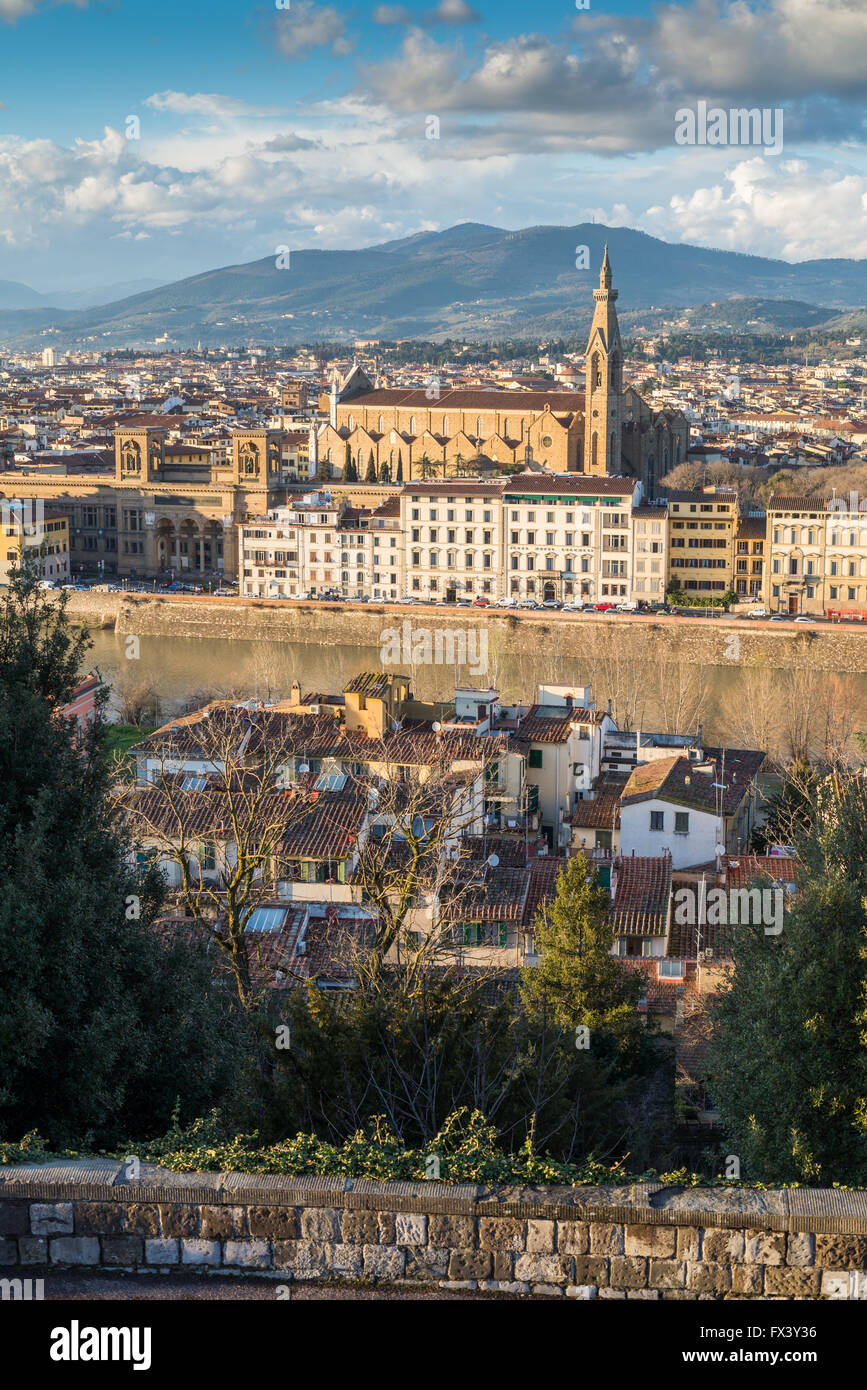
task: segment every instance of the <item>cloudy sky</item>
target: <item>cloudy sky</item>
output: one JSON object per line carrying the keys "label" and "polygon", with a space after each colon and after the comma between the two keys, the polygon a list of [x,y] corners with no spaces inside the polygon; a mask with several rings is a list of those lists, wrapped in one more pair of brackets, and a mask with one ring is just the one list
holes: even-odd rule
{"label": "cloudy sky", "polygon": [[[641,228],[663,238],[799,260],[815,257],[867,257],[867,0],[692,0],[682,3],[576,0],[435,0],[388,4],[226,0],[0,0],[0,278],[22,281],[41,291],[94,287],[139,279],[164,280],[273,254],[276,248],[357,247],[470,220],[506,227],[598,221]],[[765,107],[784,110],[784,148],[777,156],[749,146],[676,144],[677,112],[702,101],[712,108]]]}

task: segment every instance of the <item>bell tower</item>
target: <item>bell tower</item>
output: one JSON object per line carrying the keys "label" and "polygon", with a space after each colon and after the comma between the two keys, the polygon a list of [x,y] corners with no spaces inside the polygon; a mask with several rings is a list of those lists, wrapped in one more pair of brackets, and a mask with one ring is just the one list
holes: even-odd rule
{"label": "bell tower", "polygon": [[594,290],[595,309],[586,352],[584,471],[596,475],[618,475],[621,471],[621,439],[622,371],[623,355],[615,303],[619,292],[612,288],[612,274],[606,243],[600,275],[599,289]]}

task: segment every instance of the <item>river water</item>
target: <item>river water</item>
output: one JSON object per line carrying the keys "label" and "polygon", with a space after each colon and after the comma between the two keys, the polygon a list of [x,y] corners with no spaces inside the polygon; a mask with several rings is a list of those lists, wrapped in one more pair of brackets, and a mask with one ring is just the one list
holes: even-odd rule
{"label": "river water", "polygon": [[[622,726],[681,732],[702,723],[707,743],[756,743],[747,737],[741,716],[742,707],[758,699],[747,672],[737,665],[696,667],[626,662],[613,654],[582,657],[559,650],[556,634],[550,630],[531,657],[510,652],[507,637],[492,640],[486,671],[448,665],[403,663],[397,667],[410,673],[414,693],[421,699],[450,700],[456,684],[497,688],[504,702],[534,700],[539,683],[590,685],[595,703],[602,709],[613,696],[614,712]],[[116,708],[125,689],[149,688],[159,701],[154,715],[163,720],[214,697],[235,696],[274,700],[288,697],[292,681],[297,678],[304,692],[339,692],[353,675],[383,666],[377,646],[333,645],[159,636],[137,638],[138,645],[110,630],[96,630],[88,661],[114,687]],[[850,677],[849,697],[867,698],[867,677]],[[782,702],[785,675],[780,673]]]}

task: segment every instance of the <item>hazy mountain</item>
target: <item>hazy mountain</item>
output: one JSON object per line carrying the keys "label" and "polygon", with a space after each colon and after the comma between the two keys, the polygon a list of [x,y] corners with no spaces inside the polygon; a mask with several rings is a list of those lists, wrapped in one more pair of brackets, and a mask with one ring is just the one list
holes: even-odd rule
{"label": "hazy mountain", "polygon": [[96,288],[43,293],[39,298],[44,306],[68,309],[81,309],[106,305],[159,287],[166,282],[152,279],[139,279],[132,281],[115,283]]}
{"label": "hazy mountain", "polygon": [[[733,299],[801,301],[807,323],[867,304],[867,261],[815,260],[798,264],[687,245],[673,245],[634,230],[585,223],[575,227],[536,227],[512,232],[477,224],[464,224],[444,231],[425,233],[357,251],[292,250],[287,268],[278,268],[275,257],[210,271],[98,307],[74,310],[23,307],[0,312],[0,337],[8,343],[38,345],[46,328],[59,329],[58,346],[148,345],[164,335],[177,344],[267,343],[329,338],[439,336],[502,337],[510,334],[583,332],[590,320],[603,243],[608,242],[621,309],[640,322],[642,309],[705,307]],[[588,246],[591,270],[576,270],[576,249]],[[800,326],[787,312],[787,326]]]}
{"label": "hazy mountain", "polygon": [[39,294],[26,285],[16,282],[5,280],[0,280],[0,309],[21,309],[39,305],[45,302]]}

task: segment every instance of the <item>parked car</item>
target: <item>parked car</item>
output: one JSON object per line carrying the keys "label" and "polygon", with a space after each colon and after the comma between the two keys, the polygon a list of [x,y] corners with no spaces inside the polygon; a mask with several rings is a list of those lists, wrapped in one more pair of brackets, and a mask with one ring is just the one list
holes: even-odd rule
{"label": "parked car", "polygon": [[759,618],[763,619],[769,617],[768,609],[760,604],[749,609],[746,616],[751,619],[755,618]]}
{"label": "parked car", "polygon": [[541,605],[542,608],[547,609],[554,609],[559,610],[562,608],[562,604],[556,600],[544,600]]}
{"label": "parked car", "polygon": [[478,597],[473,601],[472,606],[485,608],[492,605],[490,599],[483,597]]}
{"label": "parked car", "polygon": [[39,580],[37,587],[43,590],[54,590],[57,586],[54,580]]}
{"label": "parked car", "polygon": [[614,608],[614,604],[609,601],[604,601],[596,603],[595,610],[601,612],[606,612]]}
{"label": "parked car", "polygon": [[518,602],[516,606],[521,609],[529,609],[534,610],[538,608],[538,604],[532,599],[526,599]]}
{"label": "parked car", "polygon": [[218,596],[235,596],[235,591],[232,589],[225,586],[220,586],[213,592]]}
{"label": "parked car", "polygon": [[794,622],[800,623],[811,624],[817,621],[817,619],[808,615],[800,615],[794,618]]}

